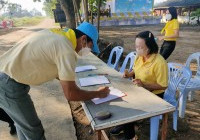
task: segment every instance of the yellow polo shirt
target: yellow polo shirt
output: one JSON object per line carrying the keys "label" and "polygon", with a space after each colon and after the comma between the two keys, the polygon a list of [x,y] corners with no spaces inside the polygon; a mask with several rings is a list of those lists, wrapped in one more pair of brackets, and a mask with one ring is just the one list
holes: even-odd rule
{"label": "yellow polo shirt", "polygon": [[67,29],[67,31],[63,31],[62,29],[58,28],[54,28],[50,29],[52,32],[66,37],[69,41],[70,39],[70,43],[71,42],[74,49],[75,50],[77,43],[75,32],[71,29]]}
{"label": "yellow polo shirt", "polygon": [[[75,68],[77,60],[77,55],[73,46],[72,42],[65,36],[54,33],[48,29],[46,30],[40,31],[24,39],[18,43],[12,48],[0,57],[0,71],[8,75],[20,83],[31,85],[37,85],[54,79],[58,77],[60,80],[67,81],[75,81]],[[72,32],[71,38],[76,39]]]}
{"label": "yellow polo shirt", "polygon": [[[162,29],[161,34],[165,31],[165,36],[169,36],[174,35],[174,30],[180,29],[179,28],[179,24],[177,19],[173,19],[173,20],[167,22],[164,28]],[[176,38],[167,38],[169,39],[165,39],[163,40],[170,41],[176,41]]]}
{"label": "yellow polo shirt", "polygon": [[[135,77],[136,79],[140,79],[144,84],[151,84],[155,83],[160,85],[163,87],[167,87],[168,85],[168,68],[167,63],[164,59],[160,54],[152,54],[147,60],[146,62],[143,61],[143,57],[138,56],[135,61],[133,68],[133,69],[135,73]],[[153,90],[155,91],[151,91],[156,94],[159,94],[165,91],[163,90]]]}

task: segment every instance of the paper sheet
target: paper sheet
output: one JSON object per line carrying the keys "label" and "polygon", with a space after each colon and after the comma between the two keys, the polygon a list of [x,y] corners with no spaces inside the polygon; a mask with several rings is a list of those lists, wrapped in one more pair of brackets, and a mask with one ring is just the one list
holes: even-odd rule
{"label": "paper sheet", "polygon": [[105,98],[95,98],[91,100],[96,104],[98,104],[113,100],[121,97],[125,96],[127,95],[123,93],[119,90],[113,87],[108,88],[110,89],[110,94]]}
{"label": "paper sheet", "polygon": [[80,79],[79,78],[80,84],[82,87],[95,85],[106,84],[110,83],[108,79],[104,76],[89,76],[91,77],[81,78]]}
{"label": "paper sheet", "polygon": [[75,71],[76,73],[81,72],[92,70],[98,69],[94,66],[92,65],[86,65],[84,66],[80,66],[76,67]]}

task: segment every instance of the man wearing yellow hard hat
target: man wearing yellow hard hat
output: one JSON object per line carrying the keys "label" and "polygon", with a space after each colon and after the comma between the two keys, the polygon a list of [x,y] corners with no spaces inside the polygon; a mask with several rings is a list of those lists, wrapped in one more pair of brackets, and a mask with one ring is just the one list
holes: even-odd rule
{"label": "man wearing yellow hard hat", "polygon": [[18,136],[20,140],[45,140],[44,131],[42,124],[38,117],[36,112],[32,101],[28,93],[30,89],[30,85],[38,85],[51,80],[58,78],[63,89],[64,94],[67,100],[80,101],[89,100],[93,98],[101,98],[106,97],[109,93],[108,87],[101,87],[95,91],[86,91],[81,89],[76,85],[75,80],[75,69],[77,61],[77,55],[82,56],[88,54],[91,50],[98,54],[99,50],[97,44],[98,34],[97,30],[94,26],[87,22],[83,22],[77,29],[67,29],[63,30],[57,29],[44,30],[36,33],[26,38],[19,42],[12,48],[7,52],[0,57],[0,107],[4,109],[9,116],[14,120],[17,131]]}

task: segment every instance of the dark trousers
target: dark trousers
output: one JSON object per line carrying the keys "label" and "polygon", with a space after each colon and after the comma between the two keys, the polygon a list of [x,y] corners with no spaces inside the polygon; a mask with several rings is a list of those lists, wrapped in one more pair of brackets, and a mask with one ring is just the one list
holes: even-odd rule
{"label": "dark trousers", "polygon": [[[133,122],[131,123],[130,123],[123,125],[124,134],[126,139],[131,139],[135,137],[135,128],[134,130],[135,123]],[[156,94],[157,96],[163,99],[164,93],[159,93],[161,94]]]}
{"label": "dark trousers", "polygon": [[31,86],[20,83],[16,82],[16,81],[6,74],[0,72],[0,105],[3,110],[10,116],[15,123],[16,128],[18,137],[19,140],[46,140],[44,134],[44,130],[40,120],[39,119],[35,110],[35,108],[30,96],[28,93],[30,89],[30,87]]}
{"label": "dark trousers", "polygon": [[2,108],[0,108],[0,120],[7,122],[11,125],[15,124],[14,123],[14,122]]}
{"label": "dark trousers", "polygon": [[160,54],[164,57],[165,60],[169,57],[174,50],[176,45],[176,41],[164,41],[162,45],[160,50]]}

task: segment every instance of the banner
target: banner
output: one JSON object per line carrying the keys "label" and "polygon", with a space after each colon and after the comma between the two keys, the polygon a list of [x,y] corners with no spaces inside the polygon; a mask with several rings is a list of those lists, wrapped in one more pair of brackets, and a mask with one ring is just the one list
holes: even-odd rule
{"label": "banner", "polygon": [[148,12],[152,10],[152,0],[115,0],[115,12],[119,13],[120,12],[144,12],[142,11]]}

